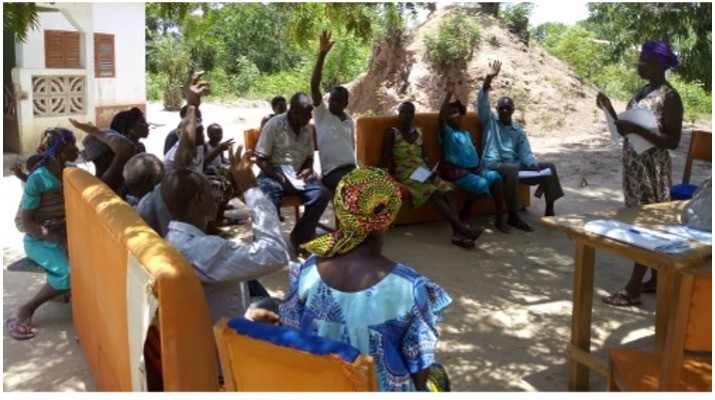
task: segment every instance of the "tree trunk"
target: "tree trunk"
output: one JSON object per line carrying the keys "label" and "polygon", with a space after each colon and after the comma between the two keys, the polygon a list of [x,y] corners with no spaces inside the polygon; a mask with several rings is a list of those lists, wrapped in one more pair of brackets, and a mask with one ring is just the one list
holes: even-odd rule
{"label": "tree trunk", "polygon": [[183,101],[182,93],[182,89],[180,85],[177,86],[173,85],[167,85],[164,92],[163,100],[164,110],[167,111],[179,111],[182,105]]}

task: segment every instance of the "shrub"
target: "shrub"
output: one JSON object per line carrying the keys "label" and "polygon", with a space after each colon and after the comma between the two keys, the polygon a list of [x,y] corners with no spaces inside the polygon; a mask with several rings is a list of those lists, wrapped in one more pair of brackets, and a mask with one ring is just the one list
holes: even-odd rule
{"label": "shrub", "polygon": [[467,64],[472,58],[474,49],[476,48],[479,42],[481,34],[476,19],[468,16],[461,11],[455,11],[452,15],[441,20],[437,28],[436,34],[428,35],[425,36],[425,42],[428,58],[434,69],[441,71],[452,68],[465,69]]}
{"label": "shrub", "polygon": [[528,44],[529,42],[529,32],[528,27],[529,19],[534,7],[533,3],[506,3],[505,5],[499,8],[499,17],[506,22],[511,32],[512,32],[519,36],[523,43]]}
{"label": "shrub", "polygon": [[712,110],[712,98],[710,94],[706,92],[702,83],[698,82],[685,82],[680,75],[674,74],[670,74],[667,79],[679,93],[684,106],[684,120],[693,123],[702,116],[710,117]]}
{"label": "shrub", "polygon": [[166,86],[166,77],[162,74],[156,74],[148,72],[146,75],[146,95],[148,100],[158,101],[162,99],[164,89]]}

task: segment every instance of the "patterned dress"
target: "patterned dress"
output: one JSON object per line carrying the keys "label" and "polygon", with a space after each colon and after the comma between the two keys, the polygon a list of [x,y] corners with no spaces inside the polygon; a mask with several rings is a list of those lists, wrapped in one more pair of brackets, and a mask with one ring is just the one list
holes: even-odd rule
{"label": "patterned dress", "polygon": [[451,191],[451,187],[447,183],[436,177],[433,180],[422,183],[410,179],[410,175],[419,167],[429,169],[424,160],[422,151],[423,139],[421,129],[414,127],[410,127],[416,131],[417,137],[413,143],[408,142],[402,135],[399,129],[392,127],[395,137],[395,142],[393,148],[393,157],[395,165],[395,176],[398,181],[407,187],[410,191],[414,208],[418,208],[427,202],[434,192],[445,193]]}
{"label": "patterned dress", "polygon": [[[626,207],[635,207],[647,204],[670,201],[670,189],[672,185],[672,163],[668,149],[654,147],[639,155],[635,152],[628,138],[624,138],[623,149],[623,184]],[[662,125],[663,107],[666,97],[678,93],[667,82],[638,101],[640,90],[628,104],[627,109],[649,109],[654,113],[660,129],[662,133]]]}
{"label": "patterned dress", "polygon": [[374,357],[379,391],[416,391],[410,374],[431,367],[435,361],[434,354],[438,339],[437,323],[443,319],[443,311],[452,301],[448,294],[436,284],[405,265],[399,264],[384,278],[371,287],[357,292],[343,292],[332,288],[323,282],[317,270],[316,257],[312,256],[303,264],[290,264],[290,285],[285,299],[280,308],[281,323],[299,330],[306,334],[316,335],[347,343],[357,348],[361,353]]}

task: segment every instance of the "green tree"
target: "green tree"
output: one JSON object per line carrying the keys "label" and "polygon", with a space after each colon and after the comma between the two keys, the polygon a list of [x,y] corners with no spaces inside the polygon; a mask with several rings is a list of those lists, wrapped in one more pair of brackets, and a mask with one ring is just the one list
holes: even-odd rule
{"label": "green tree", "polygon": [[15,39],[23,42],[27,40],[27,37],[30,30],[35,30],[39,28],[39,20],[37,6],[35,3],[4,3],[3,8],[3,31],[12,33]]}
{"label": "green tree", "polygon": [[505,3],[499,7],[498,12],[499,17],[506,22],[511,32],[512,32],[519,36],[523,43],[528,44],[529,42],[529,35],[528,24],[530,15],[533,11],[534,5],[533,3]]}
{"label": "green tree", "polygon": [[679,71],[685,80],[702,82],[707,91],[711,93],[712,77],[712,3],[680,3],[589,3],[589,22],[599,38],[606,40],[610,43],[614,59],[628,57],[628,50],[639,46],[646,40],[667,40],[678,54],[681,62]]}

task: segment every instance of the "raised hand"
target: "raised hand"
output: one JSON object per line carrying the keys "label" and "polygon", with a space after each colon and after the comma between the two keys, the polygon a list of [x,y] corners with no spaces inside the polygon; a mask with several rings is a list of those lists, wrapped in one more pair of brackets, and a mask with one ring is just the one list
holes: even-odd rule
{"label": "raised hand", "polygon": [[89,134],[97,133],[98,129],[98,128],[94,126],[91,122],[83,123],[80,122],[72,118],[69,118],[69,122],[76,128],[81,130]]}
{"label": "raised hand", "polygon": [[612,104],[610,100],[604,93],[600,92],[598,92],[596,100],[596,103],[597,107],[602,108],[608,110],[612,109]]}
{"label": "raised hand", "polygon": [[234,139],[232,138],[222,142],[217,146],[221,149],[222,152],[227,150],[233,145]]}
{"label": "raised hand", "polygon": [[257,187],[257,183],[252,167],[251,157],[252,153],[250,149],[243,153],[243,146],[239,145],[235,153],[234,153],[232,144],[228,151],[229,156],[230,170],[238,189],[242,193],[253,187]]}
{"label": "raised hand", "polygon": [[495,60],[489,63],[489,69],[487,73],[487,77],[495,78],[500,72],[502,64],[499,60]]}
{"label": "raised hand", "polygon": [[454,95],[456,91],[456,86],[454,82],[448,82],[446,88],[446,90],[447,94],[452,95]]}
{"label": "raised hand", "polygon": [[320,37],[319,38],[319,49],[320,53],[326,53],[330,51],[335,42],[331,42],[330,40],[331,36],[331,33],[327,31],[323,31]]}
{"label": "raised hand", "polygon": [[204,75],[205,71],[201,70],[202,71],[197,71],[192,74],[190,84],[187,93],[187,104],[197,107],[199,106],[201,101],[201,97],[209,88],[208,82],[199,80]]}

